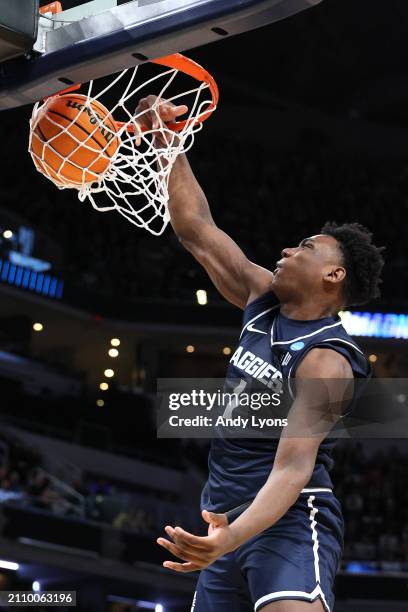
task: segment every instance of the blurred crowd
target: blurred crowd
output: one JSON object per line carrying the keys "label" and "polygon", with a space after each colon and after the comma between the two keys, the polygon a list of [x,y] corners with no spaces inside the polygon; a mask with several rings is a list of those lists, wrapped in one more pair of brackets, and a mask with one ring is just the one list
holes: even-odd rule
{"label": "blurred crowd", "polygon": [[368,561],[380,560],[386,562],[408,562],[408,491],[406,487],[408,476],[408,450],[402,451],[394,446],[386,447],[371,454],[365,452],[363,444],[340,445],[336,451],[336,460],[333,478],[337,494],[342,503],[346,526],[345,549],[344,558]]}
{"label": "blurred crowd", "polygon": [[[85,474],[64,480],[47,471],[41,452],[35,449],[29,448],[12,435],[1,432],[0,440],[0,503],[11,502],[64,516],[111,523],[115,528],[131,530],[140,535],[154,535],[157,525],[147,507],[135,506],[135,496],[119,484],[111,482],[101,475]],[[153,501],[148,499],[146,504],[152,506]],[[129,503],[129,497],[134,501]]]}
{"label": "blurred crowd", "polygon": [[27,494],[33,484],[32,475],[33,471],[41,462],[41,454],[34,449],[29,449],[15,441],[10,444],[8,439],[2,434],[0,438],[0,497],[1,501],[19,498]]}
{"label": "blurred crowd", "polygon": [[[406,487],[408,476],[408,452],[387,444],[380,450],[368,451],[362,443],[349,442],[339,444],[335,451],[335,465],[332,475],[337,495],[341,501],[346,525],[344,560],[355,560],[369,562],[382,562],[387,568],[400,569],[408,565],[408,491]],[[153,537],[161,532],[166,512],[175,515],[186,526],[197,514],[197,509],[189,508],[190,518],[185,509],[166,499],[153,498],[146,493],[136,495],[122,483],[109,482],[105,477],[85,474],[69,484],[60,481],[42,469],[41,453],[25,447],[11,438],[2,436],[1,449],[7,448],[7,454],[3,453],[0,468],[0,503],[11,502],[64,516],[109,523],[116,529],[130,531],[140,536]],[[204,457],[205,448],[200,447],[200,456]]]}
{"label": "blurred crowd", "polygon": [[[200,136],[190,156],[193,167],[210,203],[216,222],[236,240],[249,256],[262,265],[272,267],[282,247],[295,244],[303,237],[317,232],[326,220],[358,221],[368,226],[375,233],[377,244],[387,245],[387,263],[383,291],[385,298],[406,300],[405,288],[408,278],[405,238],[401,229],[401,219],[406,217],[408,209],[408,167],[405,160],[376,160],[341,158],[315,153],[299,155],[272,151],[260,143],[251,143],[236,137],[227,140],[219,135],[215,148],[213,140]],[[194,300],[197,286],[212,290],[206,275],[183,249],[170,229],[158,238],[135,228],[115,212],[96,213],[88,202],[80,203],[74,190],[60,191],[32,169],[30,159],[24,161],[31,180],[5,185],[2,195],[3,206],[20,214],[42,231],[58,241],[62,255],[60,272],[70,286],[111,298],[157,298]],[[5,164],[14,163],[7,157]],[[213,291],[211,299],[217,299]]]}

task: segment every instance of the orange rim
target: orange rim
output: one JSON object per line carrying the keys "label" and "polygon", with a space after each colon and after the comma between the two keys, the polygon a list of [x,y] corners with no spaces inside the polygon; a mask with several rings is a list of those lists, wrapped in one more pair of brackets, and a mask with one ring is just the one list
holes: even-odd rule
{"label": "orange rim", "polygon": [[217,84],[215,80],[210,73],[197,63],[189,58],[179,53],[170,55],[151,61],[154,63],[176,69],[190,76],[196,80],[208,84],[212,98],[211,103],[206,112],[201,115],[200,118],[189,119],[167,124],[168,128],[175,131],[181,131],[188,124],[199,122],[203,122],[210,117],[216,108],[219,100],[219,92]]}
{"label": "orange rim", "polygon": [[[150,61],[157,64],[178,70],[200,82],[207,84],[211,94],[212,100],[207,110],[198,118],[193,118],[170,123],[166,124],[167,128],[177,132],[183,130],[186,125],[190,125],[194,123],[201,123],[210,117],[216,108],[219,100],[219,90],[216,82],[212,75],[199,64],[187,57],[179,53],[177,53]],[[81,84],[76,84],[45,98],[44,101],[56,96],[64,95],[77,90],[81,87]],[[116,122],[118,128],[125,126],[127,122]],[[61,5],[58,1],[46,6],[42,10],[55,5]],[[133,131],[133,126],[128,126],[129,131]]]}
{"label": "orange rim", "polygon": [[53,13],[51,14],[56,14],[62,12],[62,7],[61,2],[57,1],[49,4],[40,8],[39,11],[41,14],[45,14],[49,12]]}

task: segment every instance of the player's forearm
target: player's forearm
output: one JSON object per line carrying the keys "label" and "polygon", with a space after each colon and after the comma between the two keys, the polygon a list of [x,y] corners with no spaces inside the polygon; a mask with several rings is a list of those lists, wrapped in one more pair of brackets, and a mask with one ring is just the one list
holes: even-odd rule
{"label": "player's forearm", "polygon": [[169,212],[172,226],[177,236],[181,239],[187,240],[192,239],[198,230],[201,223],[206,222],[214,224],[206,197],[194,175],[186,156],[182,153],[176,160],[172,169],[169,182]]}
{"label": "player's forearm", "polygon": [[269,528],[279,520],[297,500],[302,490],[310,479],[310,470],[298,470],[293,464],[286,467],[272,471],[268,480],[260,490],[252,503],[230,526],[235,544],[234,549],[237,548],[249,539]]}

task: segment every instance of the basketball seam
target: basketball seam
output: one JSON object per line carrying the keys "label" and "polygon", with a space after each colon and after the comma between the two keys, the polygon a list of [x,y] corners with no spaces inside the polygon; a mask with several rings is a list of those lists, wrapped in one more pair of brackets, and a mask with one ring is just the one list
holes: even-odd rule
{"label": "basketball seam", "polygon": [[[36,127],[39,131],[43,141],[43,144],[48,146],[52,150],[60,157],[62,158],[61,154],[50,144],[47,140],[45,135],[41,129],[39,123]],[[54,172],[58,175],[59,173],[59,169],[57,170],[54,169],[49,162],[42,158],[42,162],[51,167]],[[63,163],[63,159],[61,159],[61,166]]]}
{"label": "basketball seam", "polygon": [[[76,118],[72,119],[64,115],[63,114],[51,109],[47,109],[47,114],[54,114],[62,118],[64,118],[70,122],[70,124],[74,125],[80,129],[84,132],[100,147],[102,152],[104,153],[111,159],[112,157],[105,149],[97,139],[82,126],[76,123],[75,122]],[[108,148],[110,144],[111,143],[107,143]],[[75,138],[71,135],[71,137]],[[63,127],[65,126],[60,126]],[[77,143],[80,144],[82,143]]]}
{"label": "basketball seam", "polygon": [[[49,173],[50,171],[55,174],[58,179],[60,179],[60,173],[59,169],[57,170],[52,167],[49,162],[41,158],[40,164],[48,177],[49,176],[51,175]],[[48,143],[47,142],[46,138],[39,125],[39,123],[36,127],[40,133],[44,145],[46,144],[57,154],[59,153]]]}
{"label": "basketball seam", "polygon": [[[69,163],[73,167],[79,171],[80,169],[72,162],[68,158],[64,158],[49,142],[41,129],[39,124],[35,127],[38,129],[43,140],[43,144],[47,145],[58,157],[61,157],[61,164],[58,170],[54,169],[50,163],[50,162],[44,159],[41,160],[44,165],[45,163],[45,169],[50,168],[56,175],[59,179],[61,172],[61,168],[64,163],[64,161]],[[94,171],[89,169],[88,167],[82,169],[82,172],[88,172],[92,174],[98,174]],[[69,179],[63,176],[63,180],[77,182],[73,179]],[[82,184],[79,181],[78,184]]]}

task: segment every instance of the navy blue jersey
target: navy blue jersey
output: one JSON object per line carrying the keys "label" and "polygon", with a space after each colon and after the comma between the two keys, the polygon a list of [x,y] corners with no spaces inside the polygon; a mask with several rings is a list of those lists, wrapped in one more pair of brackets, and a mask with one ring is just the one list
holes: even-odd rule
{"label": "navy blue jersey", "polygon": [[[245,309],[239,345],[232,357],[227,371],[226,390],[230,391],[240,380],[247,391],[253,385],[274,389],[278,380],[295,378],[297,367],[311,348],[326,347],[340,353],[348,360],[356,378],[367,378],[370,374],[370,366],[364,354],[346,332],[338,315],[316,320],[301,321],[287,318],[280,311],[279,303],[275,295],[270,292],[252,301]],[[271,471],[279,440],[270,438],[232,439],[218,437],[212,440],[209,458],[209,477],[202,495],[202,507],[214,511],[226,511],[253,499],[266,481]],[[312,478],[307,486],[315,488],[332,488],[329,472],[332,466],[332,451],[336,441],[332,438],[327,438],[320,445]]]}

